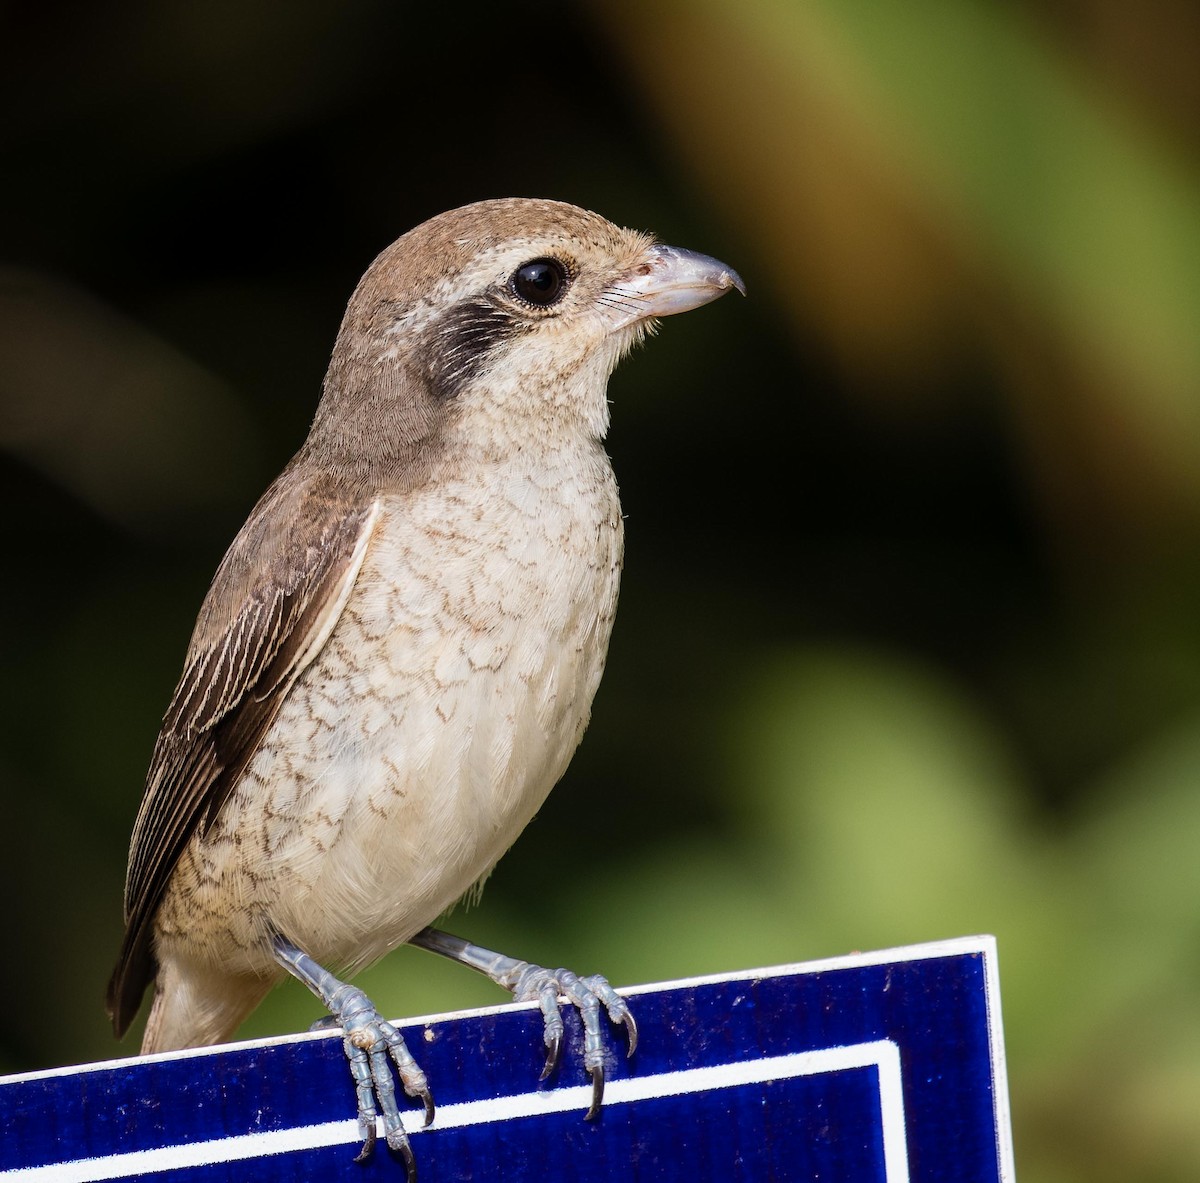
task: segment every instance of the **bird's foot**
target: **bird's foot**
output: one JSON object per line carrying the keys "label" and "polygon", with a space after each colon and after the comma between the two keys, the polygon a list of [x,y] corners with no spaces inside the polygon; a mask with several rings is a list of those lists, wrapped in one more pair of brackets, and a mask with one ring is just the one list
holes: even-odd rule
{"label": "bird's foot", "polygon": [[423,1102],[426,1126],[433,1121],[435,1107],[425,1074],[413,1059],[398,1029],[383,1018],[363,991],[341,981],[280,936],[273,939],[276,959],[319,996],[331,1013],[314,1025],[314,1029],[340,1027],[343,1032],[343,1045],[356,1090],[359,1130],[364,1142],[356,1161],[365,1163],[373,1153],[377,1138],[376,1119],[382,1117],[386,1144],[401,1157],[405,1165],[408,1183],[416,1183],[415,1159],[398,1108],[393,1068],[408,1096]]}
{"label": "bird's foot", "polygon": [[415,1160],[398,1110],[392,1065],[407,1095],[423,1103],[426,1127],[433,1121],[435,1106],[425,1075],[411,1055],[400,1032],[380,1015],[363,991],[344,984],[329,1001],[336,1023],[343,1028],[343,1046],[356,1087],[359,1125],[364,1142],[356,1161],[365,1162],[371,1157],[376,1139],[376,1117],[382,1115],[386,1142],[403,1159],[410,1182],[415,1179]]}
{"label": "bird's foot", "polygon": [[632,1056],[637,1046],[638,1032],[631,1010],[602,975],[579,976],[567,969],[548,969],[496,953],[439,930],[426,928],[411,939],[412,943],[480,971],[513,994],[516,1002],[537,1001],[541,1007],[546,1058],[540,1079],[546,1080],[556,1069],[561,1057],[564,1028],[559,999],[564,998],[578,1010],[584,1032],[584,1065],[592,1081],[592,1101],[586,1115],[587,1120],[593,1120],[600,1111],[604,1092],[606,1051],[600,1013],[602,1006],[612,1024],[625,1026],[628,1040],[627,1056]]}
{"label": "bird's foot", "polygon": [[555,1071],[560,1061],[564,1028],[559,1000],[562,996],[578,1010],[584,1032],[584,1066],[592,1081],[592,1101],[584,1119],[593,1121],[598,1115],[602,1104],[605,1082],[605,1047],[600,1015],[602,1005],[613,1025],[625,1025],[628,1042],[626,1056],[632,1056],[636,1048],[638,1032],[631,1010],[603,976],[597,974],[581,977],[566,968],[549,969],[525,962],[515,962],[499,983],[512,991],[517,1002],[538,1001],[543,1017],[543,1037],[547,1053],[540,1079],[545,1080]]}

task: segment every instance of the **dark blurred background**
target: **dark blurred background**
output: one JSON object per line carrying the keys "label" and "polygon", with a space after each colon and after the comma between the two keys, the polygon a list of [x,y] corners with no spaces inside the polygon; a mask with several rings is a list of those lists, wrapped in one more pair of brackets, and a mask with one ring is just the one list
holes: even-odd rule
{"label": "dark blurred background", "polygon": [[[751,293],[670,323],[614,377],[612,450],[630,520],[621,613],[592,727],[567,778],[493,878],[481,905],[449,927],[521,955],[630,982],[750,967],[984,931],[999,937],[1018,1160],[1024,1181],[1194,1180],[1200,1170],[1200,117],[1200,10],[1186,0],[994,3],[990,0],[716,0],[458,6],[145,1],[123,5],[7,5],[0,17],[0,501],[4,533],[0,868],[9,999],[0,1016],[0,1072],[130,1054],[110,1040],[101,997],[119,938],[125,849],[151,747],[208,577],[258,494],[303,439],[345,299],[372,256],[405,229],[443,209],[493,195],[560,197],[730,262]],[[501,1000],[486,981],[404,949],[362,979],[388,1013],[407,1015]],[[288,985],[253,1017],[247,1035],[300,1029],[319,1015],[306,991]]]}

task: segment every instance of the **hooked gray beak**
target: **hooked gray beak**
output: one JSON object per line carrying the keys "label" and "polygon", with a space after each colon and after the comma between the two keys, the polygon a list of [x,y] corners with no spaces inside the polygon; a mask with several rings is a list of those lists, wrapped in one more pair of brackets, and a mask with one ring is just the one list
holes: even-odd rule
{"label": "hooked gray beak", "polygon": [[715,258],[684,249],[658,244],[648,250],[639,264],[609,291],[621,302],[615,327],[620,328],[640,320],[677,314],[707,304],[735,288],[744,296],[746,291],[743,281],[735,271]]}

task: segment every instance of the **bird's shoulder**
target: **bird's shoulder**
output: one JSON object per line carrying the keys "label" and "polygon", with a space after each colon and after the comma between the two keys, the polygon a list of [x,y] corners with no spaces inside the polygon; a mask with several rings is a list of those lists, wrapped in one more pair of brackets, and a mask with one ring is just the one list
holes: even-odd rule
{"label": "bird's shoulder", "polygon": [[294,462],[264,493],[224,555],[201,606],[185,657],[185,671],[235,637],[251,643],[261,629],[281,640],[286,617],[273,622],[268,607],[290,603],[292,614],[319,594],[329,574],[335,575],[348,559],[369,520],[378,512],[377,499],[323,472],[307,470]]}

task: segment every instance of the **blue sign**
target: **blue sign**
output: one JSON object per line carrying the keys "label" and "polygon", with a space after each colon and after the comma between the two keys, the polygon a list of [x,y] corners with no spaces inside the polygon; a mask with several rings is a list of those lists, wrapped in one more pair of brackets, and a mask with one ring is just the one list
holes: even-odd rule
{"label": "blue sign", "polygon": [[[399,1023],[431,1082],[438,1104],[436,1122],[426,1130],[415,1107],[408,1125],[422,1183],[457,1183],[468,1180],[675,1181],[801,1181],[818,1183],[1014,1183],[994,940],[977,937],[793,966],[629,989],[640,1033],[638,1051],[627,1063],[616,1035],[602,1115],[585,1123],[592,1088],[579,1062],[582,1038],[575,1015],[566,1013],[569,1040],[557,1078],[541,1086],[541,1019],[534,1006],[509,1006]],[[321,1179],[404,1183],[404,1168],[381,1141],[370,1164],[353,1163],[360,1144],[353,1092],[337,1033],[321,1033],[0,1078],[0,1183],[68,1183],[106,1179],[149,1179],[172,1183]]]}

